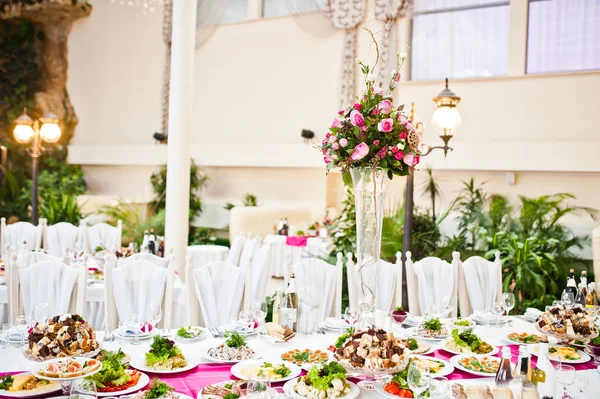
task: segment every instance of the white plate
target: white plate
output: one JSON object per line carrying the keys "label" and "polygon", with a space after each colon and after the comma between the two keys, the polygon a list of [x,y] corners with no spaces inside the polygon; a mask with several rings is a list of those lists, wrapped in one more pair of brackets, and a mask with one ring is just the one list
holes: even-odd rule
{"label": "white plate", "polygon": [[250,329],[241,325],[236,322],[237,323],[229,323],[224,325],[217,328],[220,333],[223,334],[227,331],[234,331],[238,333],[243,336],[250,336],[257,335],[258,333],[258,328]]}
{"label": "white plate", "polygon": [[[134,334],[133,333],[129,334],[125,333],[125,335],[122,330],[118,329],[117,329],[113,332],[115,336],[116,337],[121,339],[130,340],[135,340],[136,338]],[[143,332],[145,333],[140,333],[138,336],[138,340],[145,340],[153,337],[154,334],[151,332]]]}
{"label": "white plate", "polygon": [[216,348],[211,346],[211,347],[206,349],[203,353],[203,357],[206,359],[216,363],[228,364],[232,364],[242,362],[242,361],[260,359],[262,358],[262,355],[257,352],[255,348],[251,348],[254,350],[254,355],[251,359],[237,360],[223,360],[212,357],[209,353],[210,350]]}
{"label": "white plate", "polygon": [[[78,399],[95,399],[94,397],[87,395],[78,395]],[[56,397],[51,398],[53,399],[70,399],[73,397],[71,396],[60,396]]]}
{"label": "white plate", "polygon": [[429,346],[429,349],[427,351],[423,352],[412,352],[411,350],[411,353],[413,353],[416,355],[427,355],[433,353],[437,348],[432,343],[426,342],[419,342],[418,338],[417,340],[419,347],[425,345]]}
{"label": "white plate", "polygon": [[450,319],[446,319],[444,323],[446,325],[450,332],[454,329],[464,330],[465,329],[473,328],[477,325],[476,324],[473,320],[467,319],[469,318],[460,319],[462,321],[469,321],[470,324],[467,326],[456,325],[453,323],[459,319],[456,318],[452,318]]}
{"label": "white plate", "polygon": [[430,361],[435,361],[440,362],[444,364],[444,368],[443,368],[438,372],[430,375],[435,378],[438,377],[446,376],[454,372],[455,367],[447,361],[427,356],[412,356],[413,358],[422,359]]}
{"label": "white plate", "polygon": [[[248,380],[251,376],[244,373],[243,369],[250,366],[261,365],[266,362],[264,360],[247,360],[234,364],[231,368],[231,374],[239,379]],[[280,360],[278,361],[266,361],[274,365],[283,364],[290,369],[291,373],[287,376],[277,380],[270,380],[273,382],[287,381],[298,377],[302,370],[300,367],[292,363]]]}
{"label": "white plate", "polygon": [[446,339],[448,335],[445,335],[438,338],[433,338],[423,337],[417,334],[417,327],[412,327],[405,330],[405,333],[409,336],[416,339],[427,341],[438,342],[442,341]]}
{"label": "white plate", "polygon": [[[75,377],[67,378],[55,378],[44,376],[38,373],[38,370],[44,368],[46,364],[53,363],[61,362],[68,358],[56,358],[58,359],[53,359],[45,361],[41,363],[36,364],[35,370],[32,370],[32,374],[37,377],[41,379],[45,379],[51,381],[72,381],[84,378],[85,377],[90,376],[99,372],[102,368],[102,362],[100,362],[100,367],[92,372],[87,374]],[[72,357],[77,361],[83,365],[85,362],[90,360],[89,358],[81,357]]]}
{"label": "white plate", "polygon": [[[35,397],[44,396],[61,390],[62,389],[60,384],[54,381],[51,386],[46,386],[47,389],[38,389],[34,391],[25,391],[13,392],[2,390],[0,390],[0,396],[6,397],[17,398],[31,398]],[[23,373],[15,374],[12,376],[27,374],[32,374],[27,372],[28,373]]]}
{"label": "white plate", "polygon": [[451,353],[455,355],[488,355],[488,356],[497,354],[499,352],[499,348],[495,346],[492,346],[493,350],[488,353],[483,354],[479,354],[466,352],[460,352],[450,349],[446,347],[446,342],[445,342],[438,348],[450,353]]}
{"label": "white plate", "polygon": [[374,385],[376,392],[377,392],[383,396],[392,399],[398,399],[399,397],[395,395],[393,395],[385,391],[385,387],[390,380],[391,382],[392,376],[386,376],[382,378],[381,378],[376,381]]}
{"label": "white plate", "polygon": [[[580,364],[588,362],[591,358],[588,354],[580,350],[577,350],[577,352],[581,357],[580,359],[576,360],[560,360],[551,356],[553,354],[549,353],[549,359],[555,361],[559,361],[562,363],[576,364]],[[530,353],[537,357],[539,353],[540,347],[538,346],[534,346],[536,347],[530,347]],[[551,346],[549,348],[553,346],[551,344]]]}
{"label": "white plate", "polygon": [[196,367],[199,363],[193,355],[182,352],[183,356],[184,356],[187,363],[185,367],[172,370],[158,370],[151,367],[146,364],[145,354],[139,355],[131,358],[130,362],[129,362],[132,367],[140,371],[152,373],[157,374],[174,374],[184,372],[192,369]]}
{"label": "white plate", "polygon": [[[199,335],[197,337],[189,338],[185,338],[178,336],[176,332],[174,337],[178,340],[180,340],[183,342],[191,342],[199,340],[205,337],[206,335],[206,330],[204,327],[194,326],[190,326],[195,329],[199,329],[201,331]],[[184,328],[188,329],[190,327],[188,326]]]}
{"label": "white plate", "polygon": [[[290,380],[285,383],[283,387],[284,393],[289,397],[293,399],[308,399],[298,394],[294,390],[294,386],[297,381],[297,377],[296,379]],[[336,399],[353,399],[357,397],[360,393],[360,389],[353,382],[347,381],[350,386],[351,391],[348,395],[339,397]]]}
{"label": "white plate", "polygon": [[[209,399],[211,398],[222,399],[222,397],[215,395],[208,395],[204,396],[201,391],[207,386],[205,386],[198,391],[197,395],[197,399]],[[235,380],[226,380],[221,382],[213,384],[208,384],[210,385],[222,387],[227,384],[231,384],[237,381]]]}
{"label": "white plate", "polygon": [[28,334],[19,337],[17,334],[12,334],[2,333],[0,336],[0,340],[2,340],[9,343],[26,343],[28,339]]}
{"label": "white plate", "polygon": [[128,394],[136,392],[144,388],[150,382],[150,378],[145,373],[139,373],[141,374],[137,384],[134,386],[121,391],[109,392],[99,392],[91,391],[81,387],[82,381],[76,383],[75,390],[80,393],[87,394],[98,397],[115,396],[119,396]]}
{"label": "white plate", "polygon": [[[495,377],[495,373],[486,373],[470,370],[466,368],[459,364],[459,360],[460,360],[464,357],[469,357],[473,356],[478,357],[483,357],[485,356],[494,358],[500,362],[502,359],[494,356],[482,355],[468,355],[462,354],[464,355],[456,355],[450,358],[450,362],[455,368],[466,372],[473,375],[488,377]],[[513,369],[514,364],[511,363],[511,369]]]}
{"label": "white plate", "polygon": [[346,321],[338,318],[328,317],[321,323],[320,327],[321,327],[327,330],[332,331],[338,332],[341,331],[345,331],[349,326],[346,322]]}

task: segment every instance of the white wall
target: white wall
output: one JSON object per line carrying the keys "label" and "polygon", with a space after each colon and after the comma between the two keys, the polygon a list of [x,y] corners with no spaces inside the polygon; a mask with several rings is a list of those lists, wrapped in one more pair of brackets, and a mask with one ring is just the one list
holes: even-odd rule
{"label": "white wall", "polygon": [[[210,40],[196,52],[195,103],[196,113],[191,152],[197,162],[206,167],[212,179],[206,194],[208,202],[218,203],[240,199],[245,192],[254,192],[262,203],[293,203],[319,211],[339,200],[334,194],[340,190],[335,179],[325,179],[320,153],[301,142],[300,129],[309,127],[322,137],[338,107],[343,34],[316,38],[298,27],[293,18],[283,17],[220,26]],[[530,195],[566,191],[579,195],[578,204],[600,208],[600,156],[600,130],[597,124],[599,72],[522,77],[522,29],[511,33],[511,77],[451,81],[451,87],[462,99],[460,108],[464,123],[450,144],[456,149],[445,160],[442,154],[432,153],[424,162],[439,170],[451,192],[465,179],[473,175],[493,182],[490,191]],[[92,193],[123,195],[135,200],[147,200],[152,196],[146,179],[166,158],[166,147],[154,144],[151,134],[160,130],[164,51],[161,13],[138,17],[130,8],[98,0],[90,17],[76,22],[69,41],[69,91],[80,120],[70,151],[70,162],[83,164]],[[442,81],[429,82],[405,82],[399,87],[398,102],[416,102],[418,119],[425,123],[425,140],[432,145],[442,144],[429,122],[435,106],[431,100],[443,87]],[[398,50],[405,50],[409,44],[407,19],[399,22]],[[374,53],[363,31],[359,43],[359,55],[366,59]],[[518,172],[516,186],[506,186],[501,170]],[[586,221],[573,221],[579,227],[588,228],[593,224]],[[402,194],[400,182],[393,189]]]}

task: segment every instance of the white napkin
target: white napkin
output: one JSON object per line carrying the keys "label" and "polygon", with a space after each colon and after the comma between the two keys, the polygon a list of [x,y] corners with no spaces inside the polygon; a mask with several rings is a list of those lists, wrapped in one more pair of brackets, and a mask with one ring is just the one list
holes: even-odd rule
{"label": "white napkin", "polygon": [[543,313],[541,310],[534,308],[527,308],[525,312],[526,315],[531,315],[531,317],[535,317],[536,318]]}
{"label": "white napkin", "polygon": [[343,329],[347,328],[347,324],[345,320],[340,319],[340,318],[329,317],[324,321],[324,325],[326,328],[333,329]]}

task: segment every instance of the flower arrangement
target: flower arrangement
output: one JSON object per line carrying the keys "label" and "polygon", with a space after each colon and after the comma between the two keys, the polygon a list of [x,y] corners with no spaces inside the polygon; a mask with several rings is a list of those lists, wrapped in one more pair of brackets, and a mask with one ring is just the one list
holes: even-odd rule
{"label": "flower arrangement", "polygon": [[385,94],[384,89],[376,84],[376,77],[372,72],[371,67],[360,60],[356,60],[361,69],[366,87],[351,107],[339,111],[323,141],[320,148],[324,157],[327,172],[336,167],[341,167],[345,184],[350,184],[351,180],[349,170],[356,167],[369,168],[380,168],[387,171],[388,178],[392,179],[393,175],[406,176],[412,167],[420,162],[420,136],[403,111],[404,105],[394,108],[392,94],[401,77],[400,69],[406,58],[406,54],[398,53],[396,66],[391,75]]}

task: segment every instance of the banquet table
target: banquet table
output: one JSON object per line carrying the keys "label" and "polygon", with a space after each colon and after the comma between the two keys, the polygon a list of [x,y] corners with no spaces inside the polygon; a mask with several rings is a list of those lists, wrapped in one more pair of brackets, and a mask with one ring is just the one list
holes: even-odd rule
{"label": "banquet table", "polygon": [[293,265],[299,262],[304,258],[326,258],[329,254],[331,245],[329,240],[317,237],[292,237],[271,234],[264,237],[263,244],[270,246],[268,266],[273,277],[283,277],[287,279],[290,272],[289,268]]}
{"label": "banquet table", "polygon": [[[234,378],[230,373],[231,365],[217,364],[203,358],[202,354],[209,348],[213,347],[223,340],[214,338],[207,334],[205,338],[192,343],[177,342],[186,357],[198,359],[200,363],[197,367],[187,372],[168,376],[158,376],[164,381],[175,388],[177,392],[196,398],[199,391],[207,385]],[[335,341],[338,333],[327,333],[307,336],[299,334],[290,342],[283,345],[275,345],[265,340],[249,339],[248,343],[257,353],[262,354],[265,360],[278,361],[282,353],[295,348],[325,349]],[[510,332],[516,331],[533,333],[535,330],[532,324],[519,317],[513,317],[513,326],[499,328],[476,326],[474,332],[491,344],[497,346],[506,346],[507,342],[502,339]],[[7,349],[0,349],[0,376],[10,372],[26,371],[35,368],[36,364],[25,359],[19,348],[11,347]],[[600,390],[600,373],[591,362],[575,365],[578,375],[587,375],[589,383],[584,392],[586,399],[598,398]],[[133,358],[142,356],[149,348],[150,341],[146,340],[140,345],[132,345],[128,341],[102,342],[103,347],[110,349],[121,348]],[[480,384],[493,384],[493,378],[474,376],[464,372],[455,370],[448,378],[465,385]],[[374,399],[383,397],[375,391],[361,391],[358,398]],[[431,356],[439,359],[448,360],[452,355],[438,348]],[[573,384],[568,390],[574,399],[578,399],[578,392]],[[515,362],[518,351],[518,345],[509,345]],[[281,393],[282,382],[273,384]],[[103,333],[99,331],[98,336],[101,341]],[[557,385],[557,395],[561,388]],[[563,393],[554,397],[558,399]],[[401,334],[401,329],[395,331]],[[536,358],[532,357],[534,364]]]}

